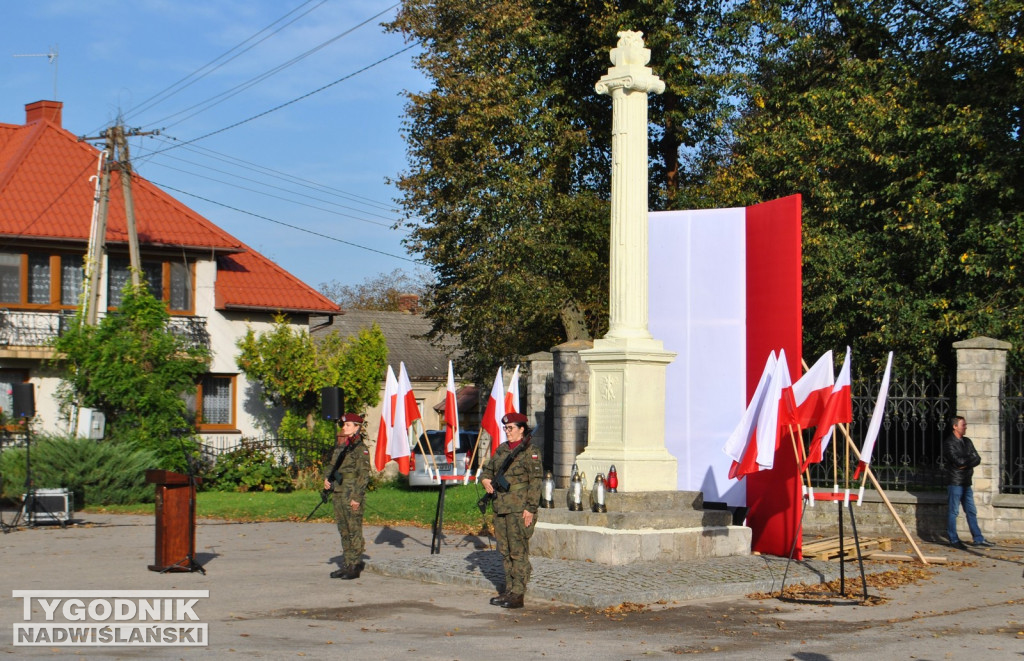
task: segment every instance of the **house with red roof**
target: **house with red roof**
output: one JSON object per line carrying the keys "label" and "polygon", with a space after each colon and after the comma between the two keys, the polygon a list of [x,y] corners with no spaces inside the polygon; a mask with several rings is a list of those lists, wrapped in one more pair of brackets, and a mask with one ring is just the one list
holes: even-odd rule
{"label": "house with red roof", "polygon": [[[62,127],[62,103],[54,101],[39,101],[26,105],[25,124],[0,124],[0,409],[11,412],[13,384],[34,383],[37,426],[46,432],[69,433],[70,420],[62,419],[55,396],[60,379],[45,362],[52,357],[51,343],[79,307],[84,281],[83,263],[89,243],[100,151]],[[152,291],[167,303],[172,329],[209,346],[213,360],[191,405],[199,431],[210,440],[230,445],[242,437],[258,436],[275,427],[277,412],[268,411],[258,389],[247,381],[236,364],[237,342],[251,325],[257,332],[270,329],[275,313],[286,313],[291,322],[307,329],[311,315],[331,317],[341,312],[337,305],[253,249],[135,173],[131,183],[143,274]],[[123,285],[130,279],[128,233],[119,171],[111,173],[106,245],[100,288],[99,314],[117,307]]]}

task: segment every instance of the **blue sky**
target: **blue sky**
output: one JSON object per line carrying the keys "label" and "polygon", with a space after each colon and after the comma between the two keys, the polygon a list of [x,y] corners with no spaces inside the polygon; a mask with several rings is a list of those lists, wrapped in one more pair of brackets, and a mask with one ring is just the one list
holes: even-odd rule
{"label": "blue sky", "polygon": [[[129,142],[136,171],[312,286],[335,280],[349,285],[398,268],[412,274],[422,269],[402,247],[403,231],[390,229],[399,215],[396,190],[385,181],[405,170],[405,146],[399,132],[403,120],[404,92],[422,90],[427,83],[411,64],[418,48],[398,53],[408,46],[400,35],[385,33],[380,24],[395,17],[394,0],[51,0],[4,3],[4,19],[0,24],[0,122],[23,124],[25,103],[55,97],[64,104],[62,125],[75,134],[94,136],[123,114],[126,127],[163,131],[159,137],[136,137]],[[273,75],[263,76],[297,58],[302,58]],[[20,57],[55,52],[58,57]],[[300,98],[336,81],[325,90]]]}

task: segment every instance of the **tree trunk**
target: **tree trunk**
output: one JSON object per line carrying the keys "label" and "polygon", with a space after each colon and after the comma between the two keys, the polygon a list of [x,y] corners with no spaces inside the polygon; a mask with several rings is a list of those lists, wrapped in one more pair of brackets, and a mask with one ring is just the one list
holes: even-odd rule
{"label": "tree trunk", "polygon": [[566,335],[566,341],[584,340],[588,340],[592,339],[588,329],[584,315],[577,305],[572,299],[564,303],[560,312],[560,316]]}

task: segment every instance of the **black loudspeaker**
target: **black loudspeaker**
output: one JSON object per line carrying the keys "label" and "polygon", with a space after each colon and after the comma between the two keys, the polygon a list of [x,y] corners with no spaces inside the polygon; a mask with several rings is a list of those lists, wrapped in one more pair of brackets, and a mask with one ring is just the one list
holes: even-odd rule
{"label": "black loudspeaker", "polygon": [[31,418],[35,416],[34,384],[30,383],[12,384],[12,401],[13,409],[12,413],[15,418]]}
{"label": "black loudspeaker", "polygon": [[326,387],[321,389],[322,405],[322,415],[323,419],[331,421],[338,421],[344,413],[344,393],[342,389],[338,387]]}

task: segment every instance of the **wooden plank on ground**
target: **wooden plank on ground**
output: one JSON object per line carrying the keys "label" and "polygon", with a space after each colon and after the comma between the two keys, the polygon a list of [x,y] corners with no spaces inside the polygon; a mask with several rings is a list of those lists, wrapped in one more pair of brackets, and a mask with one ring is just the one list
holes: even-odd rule
{"label": "wooden plank on ground", "polygon": [[[842,547],[840,547],[839,537],[820,540],[803,546],[802,551],[804,559],[813,559],[830,560],[842,558],[852,558],[857,556],[857,543],[851,538],[844,538]],[[891,551],[891,538],[862,538],[859,543],[862,556],[869,550]]]}
{"label": "wooden plank on ground", "polygon": [[[864,555],[865,559],[869,559],[877,561],[907,561],[918,562],[921,560],[916,555],[912,555],[879,551],[870,551]],[[933,564],[947,564],[948,560],[946,556],[924,556],[925,562]]]}

